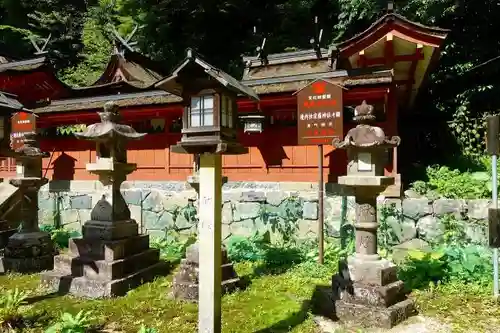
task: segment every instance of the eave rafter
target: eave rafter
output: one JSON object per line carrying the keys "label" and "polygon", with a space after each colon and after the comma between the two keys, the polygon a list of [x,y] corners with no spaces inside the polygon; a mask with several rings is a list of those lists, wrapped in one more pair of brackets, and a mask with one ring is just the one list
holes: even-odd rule
{"label": "eave rafter", "polygon": [[412,103],[427,74],[428,70],[432,66],[449,31],[445,29],[427,27],[411,21],[390,11],[363,32],[344,42],[337,45],[340,58],[344,59],[351,68],[363,68],[375,66],[384,66],[394,70],[394,82],[403,94],[401,101],[407,102],[408,107]]}

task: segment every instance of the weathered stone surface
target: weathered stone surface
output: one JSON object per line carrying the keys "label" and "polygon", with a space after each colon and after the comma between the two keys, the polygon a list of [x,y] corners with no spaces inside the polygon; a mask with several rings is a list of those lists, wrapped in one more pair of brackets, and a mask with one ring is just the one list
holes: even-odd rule
{"label": "weathered stone surface", "polygon": [[143,209],[147,211],[159,212],[163,210],[163,198],[160,192],[158,191],[152,191],[144,198],[143,205]]}
{"label": "weathered stone surface", "polygon": [[392,259],[394,263],[399,265],[404,262],[409,252],[416,250],[427,252],[431,251],[431,248],[429,244],[423,240],[419,239],[412,239],[401,244],[394,246],[393,249]]}
{"label": "weathered stone surface", "polygon": [[287,194],[283,191],[272,191],[266,193],[266,199],[268,204],[275,206],[279,206],[282,202],[287,196]]}
{"label": "weathered stone surface", "polygon": [[445,229],[443,223],[437,218],[433,216],[426,216],[422,218],[417,222],[417,227],[419,238],[431,242],[436,242],[440,240],[444,233]]}
{"label": "weathered stone surface", "polygon": [[488,209],[491,203],[491,201],[487,199],[479,199],[475,200],[470,200],[468,203],[468,216],[473,219],[483,219],[487,220],[488,218]]}
{"label": "weathered stone surface", "polygon": [[74,209],[67,209],[69,210],[65,210],[61,211],[60,215],[61,223],[64,225],[72,223],[79,222],[79,214],[78,210]]}
{"label": "weathered stone surface", "polygon": [[357,283],[353,283],[353,294],[348,293],[344,293],[343,298],[346,302],[372,306],[388,307],[404,300],[405,299],[404,290],[404,282],[400,281],[396,281],[384,286],[374,286]]}
{"label": "weathered stone surface", "polygon": [[399,243],[401,243],[416,237],[417,233],[416,223],[413,220],[404,218],[401,222],[397,217],[391,216],[386,219],[386,222],[390,227],[392,231],[397,238]]}
{"label": "weathered stone surface", "polygon": [[404,200],[402,206],[403,214],[408,217],[416,219],[423,217],[427,215],[432,214],[432,203],[429,199],[423,198],[425,199],[420,199]]}
{"label": "weathered stone surface", "polygon": [[228,202],[227,202],[223,204],[222,211],[222,223],[225,224],[230,224],[233,220],[233,207],[232,203]]}
{"label": "weathered stone surface", "polygon": [[303,212],[303,218],[306,220],[317,220],[318,218],[318,204],[317,202],[309,201],[305,201],[302,206]]}
{"label": "weathered stone surface", "polygon": [[[180,267],[173,279],[173,286],[171,294],[173,298],[196,302],[198,301],[198,290],[199,276],[198,267],[200,258],[199,257],[199,243],[194,243],[186,249],[186,258],[181,261]],[[233,264],[228,261],[227,250],[222,246],[221,257],[222,264],[221,267],[221,286],[223,294],[230,292],[238,288],[240,284],[240,280],[233,266]]]}
{"label": "weathered stone surface", "polygon": [[385,259],[375,260],[369,260],[353,256],[348,258],[349,273],[351,280],[354,282],[367,285],[384,286],[397,280],[397,268],[395,264],[390,261]]}
{"label": "weathered stone surface", "polygon": [[[237,235],[251,235],[256,231],[266,228],[259,219],[259,211],[264,208],[270,212],[279,216],[284,216],[283,200],[290,196],[298,196],[303,203],[302,208],[303,219],[299,221],[298,236],[303,237],[307,235],[314,238],[315,228],[310,229],[310,221],[315,222],[318,217],[317,203],[313,200],[317,195],[312,184],[295,184],[234,182],[224,187],[223,196],[225,203],[222,208],[222,221],[226,225],[225,232]],[[468,237],[472,238],[474,243],[483,244],[487,243],[485,223],[490,200],[435,199],[423,198],[399,200],[395,199],[379,198],[379,208],[383,205],[395,204],[397,210],[403,210],[404,217],[400,222],[391,216],[386,220],[398,242],[402,243],[418,237],[435,243],[440,241],[443,230],[439,219],[448,213],[460,218],[460,212],[466,212],[465,231]],[[195,191],[189,189],[181,182],[129,182],[122,192],[133,217],[141,227],[142,232],[174,227],[168,218],[164,211],[172,212],[176,209],[183,209],[190,204],[197,206]],[[91,199],[93,207],[101,197],[103,187],[92,181],[87,185],[82,182],[76,186],[78,192],[49,192],[47,186],[40,192],[39,201],[40,205],[39,222],[45,224],[54,224],[55,195],[60,198],[60,214],[62,223],[75,227],[89,219],[88,209],[75,209],[75,207],[86,207],[87,203],[75,203],[80,196]],[[340,237],[342,209],[342,197],[326,195],[324,204],[325,229],[328,236]],[[353,197],[347,197],[345,208],[345,223],[350,224],[355,218]],[[174,226],[184,232],[195,229],[194,222],[180,217]],[[69,182],[66,186],[66,191],[71,187]]]}
{"label": "weathered stone surface", "polygon": [[130,205],[140,206],[142,202],[143,199],[142,194],[143,194],[141,190],[124,190],[126,191],[122,191],[122,195],[126,203]]}
{"label": "weathered stone surface", "polygon": [[349,303],[341,300],[336,302],[336,313],[339,319],[344,322],[356,322],[358,325],[368,327],[376,327],[389,329],[397,325],[416,313],[416,309],[412,299],[406,299],[387,308],[383,307],[378,307]]}
{"label": "weathered stone surface", "polygon": [[43,196],[39,195],[38,205],[40,210],[54,210],[56,206],[56,204],[54,198],[49,196],[47,191],[44,193],[48,195],[47,196]]}
{"label": "weathered stone surface", "polygon": [[465,200],[445,199],[439,199],[435,201],[434,202],[433,207],[434,213],[438,216],[440,216],[448,214],[453,214],[457,216],[459,216],[461,212],[465,207],[466,209]]}
{"label": "weathered stone surface", "polygon": [[79,196],[74,196],[70,198],[70,205],[72,209],[91,209],[92,207],[92,200],[90,196],[88,195],[77,195]]}
{"label": "weathered stone surface", "polygon": [[261,205],[259,203],[253,202],[244,202],[240,203],[236,203],[235,206],[234,217],[234,221],[241,221],[247,219],[253,219],[258,217]]}
{"label": "weathered stone surface", "polygon": [[241,193],[241,196],[240,201],[243,202],[257,202],[261,203],[266,202],[266,196],[264,192],[258,191],[246,191]]}
{"label": "weathered stone surface", "polygon": [[172,216],[169,212],[165,211],[158,217],[158,219],[155,224],[156,228],[148,228],[151,229],[155,229],[159,230],[170,229],[174,227],[174,222]]}

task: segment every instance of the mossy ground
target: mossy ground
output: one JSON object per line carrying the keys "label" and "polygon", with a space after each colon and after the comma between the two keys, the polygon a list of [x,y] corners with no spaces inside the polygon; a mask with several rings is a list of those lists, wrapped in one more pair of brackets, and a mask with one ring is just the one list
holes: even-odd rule
{"label": "mossy ground", "polygon": [[[0,292],[16,288],[30,291],[32,297],[25,311],[26,316],[38,319],[26,332],[42,332],[44,328],[57,321],[61,313],[68,312],[75,314],[81,310],[92,311],[96,323],[104,324],[115,331],[136,333],[142,324],[155,329],[160,333],[188,333],[196,332],[197,320],[197,305],[171,300],[168,296],[172,281],[172,275],[158,279],[152,283],[144,285],[131,292],[125,297],[108,300],[86,300],[74,298],[69,296],[47,295],[47,291],[39,288],[39,275],[0,275]],[[256,332],[260,333],[287,332],[316,333],[317,329],[310,313],[314,300],[310,301],[316,287],[329,285],[332,267],[319,267],[313,264],[303,264],[279,273],[270,272],[255,264],[238,264],[236,267],[239,275],[249,282],[248,288],[223,297],[223,332]],[[452,324],[457,332],[495,332],[500,316],[500,307],[491,298],[491,290],[483,287],[456,285],[451,284],[430,290],[413,292],[422,315],[436,317],[441,321]]]}

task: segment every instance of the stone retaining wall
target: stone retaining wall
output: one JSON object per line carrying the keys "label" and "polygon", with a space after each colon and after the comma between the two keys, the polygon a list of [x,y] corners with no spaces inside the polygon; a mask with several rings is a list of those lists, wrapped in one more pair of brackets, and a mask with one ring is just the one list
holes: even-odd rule
{"label": "stone retaining wall", "polygon": [[[318,212],[317,187],[312,183],[280,183],[232,182],[224,185],[222,214],[223,238],[233,235],[250,235],[257,230],[269,229],[272,221],[283,224],[297,224],[297,233],[299,237],[315,237],[317,228]],[[387,216],[384,220],[391,232],[392,241],[395,245],[417,238],[438,243],[444,232],[445,226],[441,218],[447,214],[453,214],[464,220],[465,231],[470,238],[481,243],[487,242],[487,210],[490,200],[462,200],[413,198],[401,200],[379,198],[380,204],[393,204],[398,214]],[[187,233],[195,230],[197,221],[196,212],[196,192],[183,182],[124,182],[122,192],[134,218],[138,223],[142,232],[161,237],[167,229],[173,229]],[[66,228],[80,231],[83,223],[90,218],[90,212],[102,194],[102,188],[99,182],[87,181],[53,181],[41,189],[39,197],[40,224],[53,224],[57,221]],[[347,197],[344,202],[344,214],[342,207],[342,197],[329,194],[325,196],[324,212],[326,233],[330,236],[339,237],[342,223],[352,223],[354,216],[354,197]]]}

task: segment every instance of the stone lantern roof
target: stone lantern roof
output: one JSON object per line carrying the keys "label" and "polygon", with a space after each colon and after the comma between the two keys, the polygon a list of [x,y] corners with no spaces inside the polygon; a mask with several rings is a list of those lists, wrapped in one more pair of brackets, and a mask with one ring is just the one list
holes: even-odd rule
{"label": "stone lantern roof", "polygon": [[120,121],[119,106],[113,102],[107,102],[104,106],[104,112],[98,112],[101,122],[90,125],[83,133],[74,133],[79,139],[94,140],[93,141],[110,139],[114,138],[119,139],[119,138],[133,140],[137,140],[143,138],[147,133],[138,133],[131,126],[117,123]]}
{"label": "stone lantern roof", "polygon": [[387,137],[381,127],[369,125],[374,122],[376,117],[373,113],[373,106],[367,104],[365,100],[363,103],[355,108],[355,117],[352,119],[360,124],[349,131],[343,141],[338,138],[335,138],[332,143],[334,147],[341,149],[356,148],[384,148],[384,149],[398,146],[400,143],[400,137],[398,136]]}

